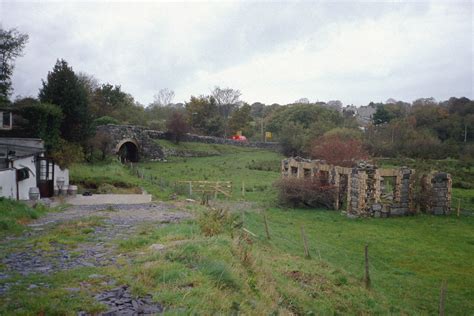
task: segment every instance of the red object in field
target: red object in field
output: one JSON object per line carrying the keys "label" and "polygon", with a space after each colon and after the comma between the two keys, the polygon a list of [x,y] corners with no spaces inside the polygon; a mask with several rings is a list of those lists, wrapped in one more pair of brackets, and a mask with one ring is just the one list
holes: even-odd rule
{"label": "red object in field", "polygon": [[232,136],[232,139],[238,141],[247,141],[247,138],[244,136],[234,135],[236,136]]}

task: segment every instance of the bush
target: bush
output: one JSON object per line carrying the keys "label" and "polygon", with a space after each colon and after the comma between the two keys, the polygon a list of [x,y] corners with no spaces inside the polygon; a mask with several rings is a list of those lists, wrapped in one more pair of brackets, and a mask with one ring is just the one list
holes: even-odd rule
{"label": "bush", "polygon": [[111,124],[117,125],[120,124],[119,120],[118,120],[115,118],[108,116],[102,116],[94,120],[94,126],[106,125]]}
{"label": "bush", "polygon": [[361,141],[356,139],[350,138],[345,139],[337,134],[325,135],[313,141],[311,153],[313,158],[325,160],[327,163],[339,166],[348,167],[353,167],[357,161],[367,159],[369,156],[365,149],[364,149]]}
{"label": "bush", "polygon": [[208,208],[199,215],[198,219],[198,223],[201,229],[202,233],[206,236],[214,236],[222,233],[227,230],[231,232],[237,222],[237,214],[231,214],[228,210],[222,209]]}
{"label": "bush", "polygon": [[59,139],[59,144],[56,149],[52,151],[50,155],[53,159],[57,165],[58,165],[63,169],[69,166],[74,163],[82,162],[84,159],[84,155],[83,150],[81,146],[77,144],[68,142],[63,139]]}
{"label": "bush", "polygon": [[336,187],[332,185],[326,185],[317,179],[308,179],[286,178],[278,180],[275,184],[275,186],[278,190],[278,196],[279,204],[286,206],[295,207],[301,206],[310,207],[324,207],[333,210],[336,196]]}

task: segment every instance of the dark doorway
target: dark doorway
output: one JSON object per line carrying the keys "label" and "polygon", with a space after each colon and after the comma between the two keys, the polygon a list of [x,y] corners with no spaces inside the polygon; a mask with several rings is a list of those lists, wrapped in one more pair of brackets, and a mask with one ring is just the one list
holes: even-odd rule
{"label": "dark doorway", "polygon": [[37,185],[39,189],[41,197],[52,197],[54,194],[54,164],[53,160],[48,158],[42,157],[37,157]]}
{"label": "dark doorway", "polygon": [[134,143],[130,142],[125,142],[120,148],[118,154],[122,163],[131,162],[138,162],[139,159],[138,150],[137,146]]}

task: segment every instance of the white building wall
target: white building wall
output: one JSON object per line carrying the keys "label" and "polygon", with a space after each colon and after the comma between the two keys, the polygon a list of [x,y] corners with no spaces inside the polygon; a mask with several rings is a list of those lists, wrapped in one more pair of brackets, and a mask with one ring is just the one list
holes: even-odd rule
{"label": "white building wall", "polygon": [[17,195],[16,182],[16,170],[12,169],[5,169],[0,171],[0,197],[4,197],[14,199],[16,200]]}
{"label": "white building wall", "polygon": [[36,166],[34,156],[30,156],[28,157],[19,159],[13,161],[13,167],[17,169],[28,167],[31,171],[29,175],[29,178],[18,182],[19,200],[29,200],[29,189],[32,187],[37,187],[37,182],[36,178],[37,176],[36,171],[37,173]]}
{"label": "white building wall", "polygon": [[54,173],[55,175],[54,182],[54,186],[58,185],[57,184],[57,180],[59,177],[63,177],[65,181],[64,186],[67,190],[67,188],[69,185],[69,170],[67,169],[62,170],[59,166],[55,165]]}

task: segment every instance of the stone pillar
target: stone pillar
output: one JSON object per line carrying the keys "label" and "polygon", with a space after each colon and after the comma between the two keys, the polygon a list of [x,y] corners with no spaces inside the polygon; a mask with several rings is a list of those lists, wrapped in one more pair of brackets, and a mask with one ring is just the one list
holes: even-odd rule
{"label": "stone pillar", "polygon": [[429,207],[427,208],[427,212],[434,215],[446,215],[450,213],[451,198],[452,182],[451,175],[447,173],[443,172],[438,172],[430,174],[426,179],[428,186],[424,186],[429,190],[428,194],[429,198]]}

